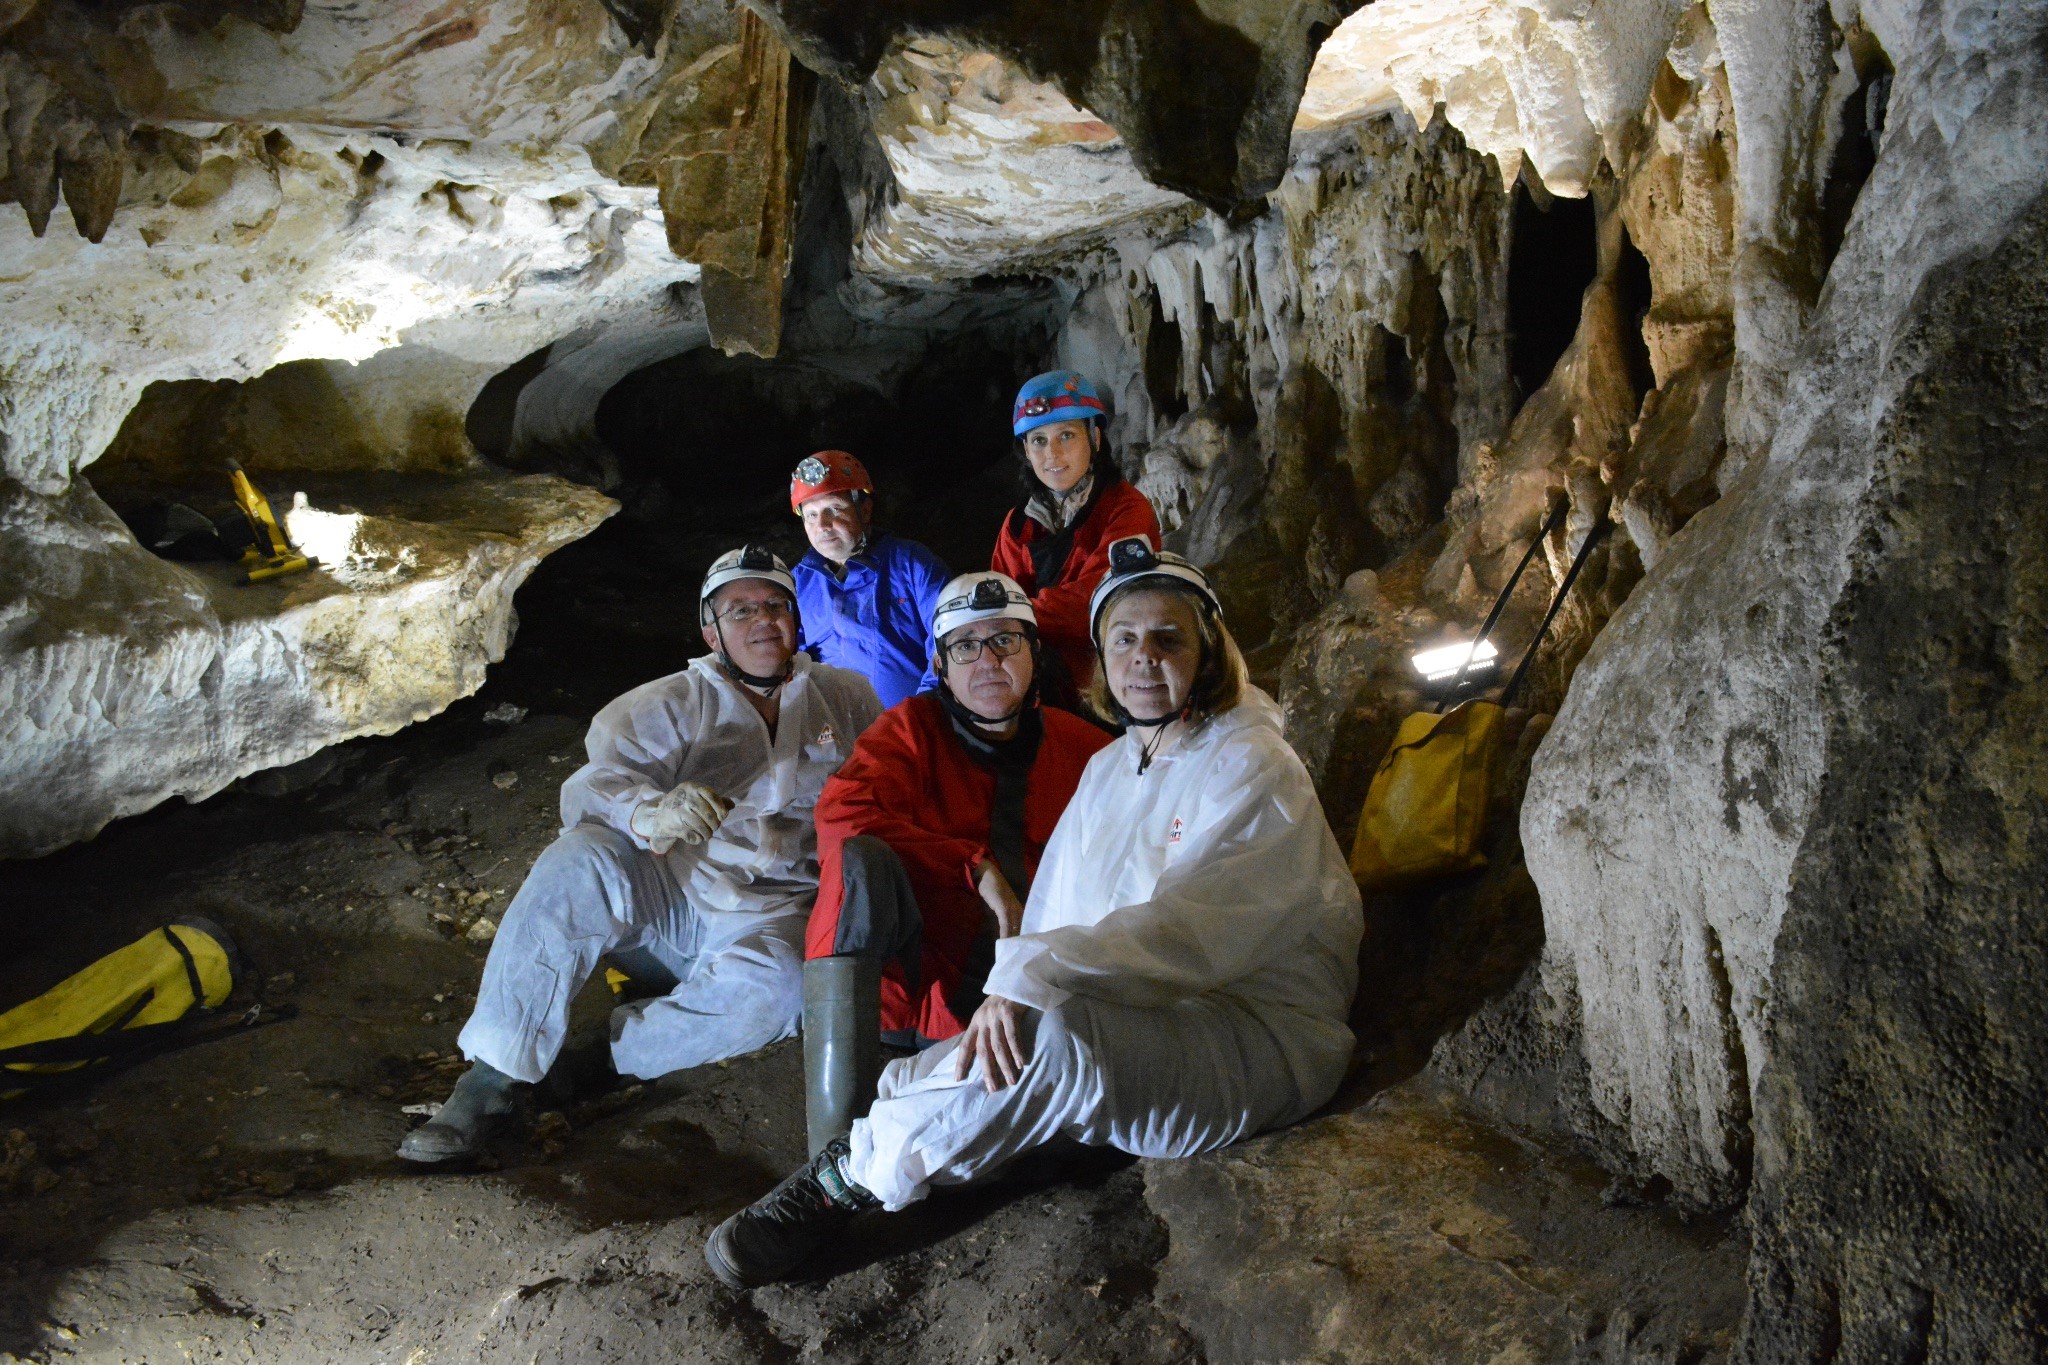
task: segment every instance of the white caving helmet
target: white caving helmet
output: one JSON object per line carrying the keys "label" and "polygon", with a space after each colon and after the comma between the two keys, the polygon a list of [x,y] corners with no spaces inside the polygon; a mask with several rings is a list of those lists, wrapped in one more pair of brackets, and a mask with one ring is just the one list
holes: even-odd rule
{"label": "white caving helmet", "polygon": [[1130,536],[1112,542],[1108,554],[1110,568],[1091,596],[1090,607],[1091,638],[1100,649],[1099,631],[1103,612],[1110,598],[1122,589],[1153,581],[1159,586],[1178,586],[1192,591],[1211,615],[1220,619],[1222,611],[1220,600],[1206,575],[1183,557],[1173,552],[1156,550],[1145,536]]}
{"label": "white caving helmet", "polygon": [[935,646],[941,644],[947,635],[959,627],[984,620],[1008,618],[1024,622],[1035,630],[1037,618],[1028,595],[1015,580],[999,572],[979,571],[959,575],[946,584],[939,594],[931,622],[931,634]]}
{"label": "white caving helmet", "polygon": [[1033,681],[1018,705],[1005,715],[990,717],[971,711],[953,695],[943,681],[938,690],[940,704],[959,721],[980,725],[1000,724],[1013,719],[1038,705],[1040,682],[1039,646],[1036,614],[1028,595],[1014,579],[995,571],[978,571],[955,576],[940,592],[932,617],[932,637],[942,678],[950,670],[944,659],[944,639],[953,631],[980,621],[1007,619],[1021,622],[1027,637],[1033,663]]}
{"label": "white caving helmet", "polygon": [[718,590],[730,583],[745,579],[758,579],[782,587],[793,603],[798,599],[795,581],[785,562],[766,548],[749,544],[726,552],[713,561],[700,588],[700,624],[712,624],[710,601]]}
{"label": "white caving helmet", "polygon": [[719,556],[710,567],[700,589],[700,624],[712,626],[718,641],[717,653],[720,661],[729,674],[744,684],[764,693],[773,691],[793,676],[795,664],[793,655],[779,676],[763,676],[751,674],[740,668],[725,645],[722,624],[712,613],[712,598],[719,589],[735,581],[754,579],[773,584],[787,593],[793,613],[798,600],[794,579],[784,561],[767,549],[753,545],[745,545]]}

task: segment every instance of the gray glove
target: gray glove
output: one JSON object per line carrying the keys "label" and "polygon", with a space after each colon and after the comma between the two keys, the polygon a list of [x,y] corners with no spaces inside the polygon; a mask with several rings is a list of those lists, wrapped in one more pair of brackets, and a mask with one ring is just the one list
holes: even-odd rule
{"label": "gray glove", "polygon": [[692,845],[701,844],[711,837],[731,809],[731,805],[706,786],[685,781],[663,796],[642,803],[631,816],[632,831],[649,841],[652,851],[658,855],[667,853],[677,840]]}

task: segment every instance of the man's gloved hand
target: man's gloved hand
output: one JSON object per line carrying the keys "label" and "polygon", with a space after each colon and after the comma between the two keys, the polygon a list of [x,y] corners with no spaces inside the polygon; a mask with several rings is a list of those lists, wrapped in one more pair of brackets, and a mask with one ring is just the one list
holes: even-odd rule
{"label": "man's gloved hand", "polygon": [[649,841],[652,851],[658,855],[666,853],[677,840],[694,845],[703,843],[712,836],[731,808],[729,803],[705,786],[684,781],[661,797],[644,802],[632,813],[631,822],[633,831]]}

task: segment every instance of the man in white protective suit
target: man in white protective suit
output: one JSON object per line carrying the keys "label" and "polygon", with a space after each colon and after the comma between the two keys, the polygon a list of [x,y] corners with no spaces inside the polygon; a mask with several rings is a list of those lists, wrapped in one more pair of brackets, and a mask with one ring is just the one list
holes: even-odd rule
{"label": "man in white protective suit", "polygon": [[1184,560],[1135,537],[1117,542],[1090,609],[1099,664],[1094,705],[1126,722],[1126,734],[1093,757],[1046,848],[1016,936],[998,941],[984,1000],[963,1034],[885,1069],[870,1113],[769,1193],[716,1228],[705,1249],[713,1273],[736,1289],[784,1279],[864,1208],[902,1209],[938,1186],[968,1184],[1056,1137],[1152,1157],[1192,1156],[1302,1118],[1331,1097],[1346,1071],[1354,1041],[1347,1024],[1362,929],[1361,900],[1302,763],[1282,736],[1276,705],[1249,683],[1208,579]]}
{"label": "man in white protective suit", "polygon": [[635,980],[666,992],[616,1009],[611,1020],[611,1060],[621,1074],[650,1078],[750,1051],[794,1034],[801,1016],[805,926],[819,880],[812,810],[823,785],[881,709],[872,685],[860,674],[813,663],[797,652],[796,587],[783,561],[762,548],[742,547],[715,560],[699,593],[700,625],[711,654],[613,700],[595,717],[585,742],[589,761],[564,783],[561,798],[563,832],[538,860],[506,912],[490,949],[475,1008],[458,1041],[472,1063],[433,1120],[409,1133],[398,1155],[435,1164],[473,1156],[514,1108],[518,1087],[543,1079],[563,1046],[572,1001],[603,957],[612,956]]}

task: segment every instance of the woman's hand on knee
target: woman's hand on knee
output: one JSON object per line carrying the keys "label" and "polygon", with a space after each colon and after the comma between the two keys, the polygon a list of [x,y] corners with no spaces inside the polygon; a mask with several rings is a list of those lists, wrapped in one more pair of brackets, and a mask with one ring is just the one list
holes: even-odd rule
{"label": "woman's hand on knee", "polygon": [[956,1080],[967,1080],[977,1056],[982,1060],[985,1085],[991,1093],[1016,1082],[1029,1058],[1019,1034],[1018,1023],[1027,1007],[1005,997],[990,995],[985,998],[968,1023],[957,1053]]}

